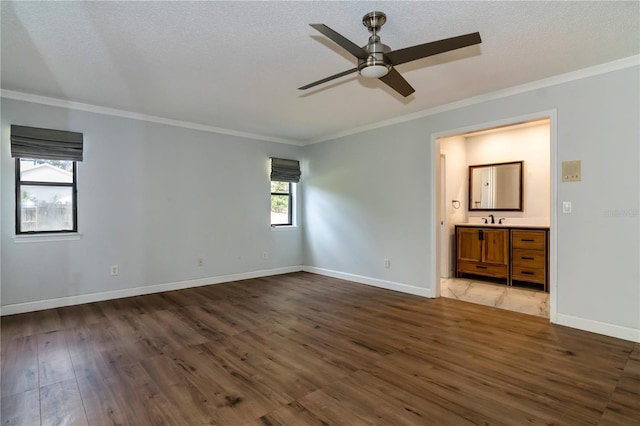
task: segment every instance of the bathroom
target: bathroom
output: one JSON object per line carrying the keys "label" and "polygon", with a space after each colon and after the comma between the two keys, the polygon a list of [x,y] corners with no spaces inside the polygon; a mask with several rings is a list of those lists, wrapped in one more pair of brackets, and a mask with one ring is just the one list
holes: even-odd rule
{"label": "bathroom", "polygon": [[[551,199],[550,186],[550,146],[551,134],[550,119],[547,117],[523,122],[438,138],[440,155],[440,177],[438,202],[441,228],[439,246],[441,250],[440,262],[440,295],[443,296],[549,318],[549,253],[548,249]],[[475,274],[461,273],[461,269],[457,267],[459,238],[455,231],[469,226],[506,228],[504,242],[500,247],[506,257],[513,257],[511,250],[514,232],[544,232],[545,277],[542,286],[512,279],[511,270],[515,271],[518,266],[504,265],[504,274]],[[520,205],[489,210],[474,199],[470,210],[470,167],[522,162]]]}

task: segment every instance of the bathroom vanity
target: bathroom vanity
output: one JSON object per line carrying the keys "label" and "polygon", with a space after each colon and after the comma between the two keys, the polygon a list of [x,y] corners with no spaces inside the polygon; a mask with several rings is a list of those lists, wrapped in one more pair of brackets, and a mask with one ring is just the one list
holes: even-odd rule
{"label": "bathroom vanity", "polygon": [[455,226],[456,248],[456,262],[455,269],[457,278],[467,275],[485,276],[505,280],[505,284],[510,285],[517,284],[521,282],[540,285],[544,291],[548,291],[549,240],[548,236],[549,228],[536,226],[516,226],[494,225],[460,224]]}

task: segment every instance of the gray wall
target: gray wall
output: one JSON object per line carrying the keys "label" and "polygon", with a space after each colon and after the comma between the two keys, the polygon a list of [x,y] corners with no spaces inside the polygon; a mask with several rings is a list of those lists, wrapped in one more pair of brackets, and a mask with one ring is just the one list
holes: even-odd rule
{"label": "gray wall", "polygon": [[[433,175],[431,135],[548,110],[557,110],[557,161],[582,160],[583,182],[556,184],[557,205],[563,200],[573,201],[573,213],[557,217],[557,310],[560,322],[608,334],[640,339],[640,232],[639,119],[640,69],[636,66],[461,108],[303,148],[257,141],[7,99],[2,99],[1,202],[2,306],[181,282],[204,283],[222,276],[237,276],[254,271],[275,272],[304,265],[308,270],[356,278],[364,282],[419,294],[431,294],[434,284],[431,243]],[[12,123],[84,132],[86,160],[79,165],[79,211],[80,241],[14,243],[14,169],[9,152],[9,127]],[[299,210],[302,228],[274,233],[269,227],[268,157],[304,158]],[[110,264],[120,265],[120,276],[109,276]],[[384,268],[384,259],[391,260],[391,268]],[[202,267],[196,266],[198,257],[205,259]]]}
{"label": "gray wall", "polygon": [[[276,232],[270,230],[269,157],[300,158],[301,147],[264,142],[164,125],[2,98],[2,306],[139,287],[196,280],[257,271],[267,272],[302,264],[302,237],[300,229]],[[29,243],[14,243],[14,166],[10,154],[10,124],[78,131],[84,133],[84,161],[78,164],[78,218],[81,240]],[[109,272],[112,264],[119,264],[119,275],[113,278]],[[197,267],[197,258],[203,258],[203,267]]]}
{"label": "gray wall", "polygon": [[[557,214],[557,310],[560,322],[609,331],[614,330],[638,340],[640,325],[640,297],[639,136],[639,67],[632,67],[437,114],[307,147],[305,154],[309,162],[304,184],[305,264],[328,273],[352,274],[368,280],[402,284],[420,293],[419,289],[431,289],[435,284],[430,250],[432,217],[431,198],[435,186],[433,182],[431,135],[443,132],[543,111],[557,110],[557,161],[582,160],[582,183],[557,183],[557,205],[563,200],[573,201],[573,214]],[[383,258],[391,259],[391,269],[383,268]]]}

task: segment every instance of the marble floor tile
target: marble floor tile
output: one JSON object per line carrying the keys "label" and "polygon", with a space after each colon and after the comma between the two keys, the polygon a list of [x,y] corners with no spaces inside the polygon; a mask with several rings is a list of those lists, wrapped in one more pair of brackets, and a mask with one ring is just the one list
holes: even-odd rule
{"label": "marble floor tile", "polygon": [[447,278],[441,278],[441,296],[494,307],[549,318],[549,294],[545,292],[515,287],[509,287],[504,284],[471,280],[467,279]]}

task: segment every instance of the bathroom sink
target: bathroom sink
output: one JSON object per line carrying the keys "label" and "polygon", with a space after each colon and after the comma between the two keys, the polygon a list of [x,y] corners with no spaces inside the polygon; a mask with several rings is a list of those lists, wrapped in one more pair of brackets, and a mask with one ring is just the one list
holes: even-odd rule
{"label": "bathroom sink", "polygon": [[475,222],[475,223],[468,222],[461,225],[469,226],[473,226],[490,227],[505,227],[514,226],[513,224],[511,225],[507,223],[497,224],[498,223],[493,224],[489,223],[488,224],[480,223]]}
{"label": "bathroom sink", "polygon": [[530,228],[534,229],[543,228],[548,228],[548,225],[533,224],[511,223],[501,223],[503,224],[493,223],[495,224],[487,223],[487,224],[475,222],[469,222],[465,223],[461,223],[457,226],[480,227],[485,227],[508,228]]}

